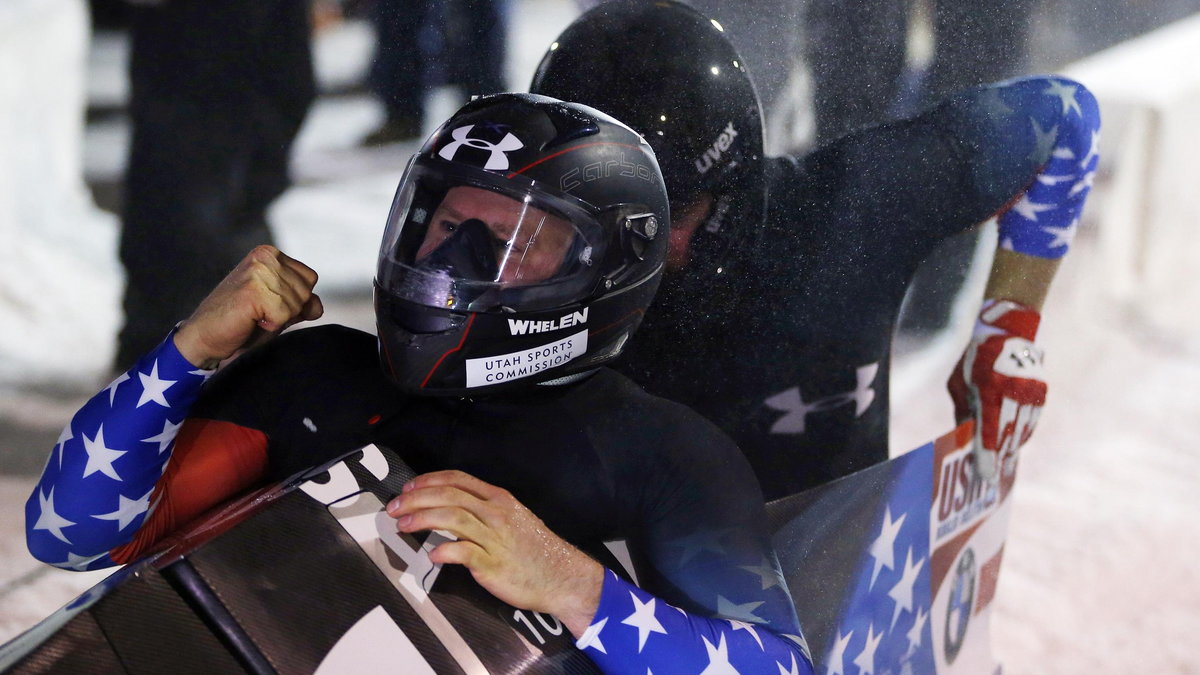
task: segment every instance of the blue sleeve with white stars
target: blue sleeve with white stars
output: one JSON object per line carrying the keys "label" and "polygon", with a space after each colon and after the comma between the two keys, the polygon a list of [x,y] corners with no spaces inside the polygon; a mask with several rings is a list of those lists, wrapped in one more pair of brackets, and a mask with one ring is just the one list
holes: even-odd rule
{"label": "blue sleeve with white stars", "polygon": [[108,552],[130,541],[154,508],[150,498],[171,457],[174,439],[203,383],[215,371],[201,370],[189,363],[175,348],[172,332],[161,344],[88,401],[62,430],[34,491],[26,504],[26,534],[29,551],[39,560],[58,567],[81,571],[115,565]]}
{"label": "blue sleeve with white stars", "polygon": [[668,604],[619,577],[610,570],[606,570],[600,602],[592,623],[577,642],[577,647],[582,650],[607,674],[662,675],[709,673],[755,673],[789,675],[814,673],[803,637],[777,634],[764,626],[735,619],[703,617]]}
{"label": "blue sleeve with white stars", "polygon": [[[607,570],[599,604],[591,626],[577,644],[606,673],[658,674],[716,672],[767,673],[811,673],[811,662],[794,605],[772,545],[761,494],[752,472],[738,448],[711,424],[685,409],[663,408],[656,416],[668,430],[688,429],[687,435],[674,432],[653,439],[653,453],[643,443],[625,442],[635,460],[614,471],[612,480],[629,512],[615,516],[618,521],[635,524],[625,533],[633,564],[633,584]],[[638,471],[654,476],[654,481],[633,475]]]}
{"label": "blue sleeve with white stars", "polygon": [[1004,182],[998,175],[1008,167],[1033,162],[1037,172],[1025,190],[998,218],[1000,246],[1004,249],[1031,256],[1056,259],[1065,255],[1078,226],[1080,214],[1092,185],[1099,158],[1100,113],[1096,99],[1082,84],[1062,77],[1026,77],[999,83],[958,95],[954,104],[968,108],[986,159],[975,167],[975,179],[982,191]]}

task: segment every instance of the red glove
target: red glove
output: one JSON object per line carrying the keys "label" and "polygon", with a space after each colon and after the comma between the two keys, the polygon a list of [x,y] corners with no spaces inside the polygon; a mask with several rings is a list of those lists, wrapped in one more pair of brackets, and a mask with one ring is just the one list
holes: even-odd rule
{"label": "red glove", "polygon": [[973,449],[976,470],[983,479],[994,480],[997,476],[997,466],[1003,466],[1006,474],[1015,470],[1015,451],[1031,437],[1045,399],[1047,388],[1043,373],[1043,351],[1033,344],[1040,318],[1037,310],[1009,300],[987,300],[984,304],[970,344],[949,378],[947,386],[955,405],[955,414],[959,422],[973,417],[975,421],[975,438]]}

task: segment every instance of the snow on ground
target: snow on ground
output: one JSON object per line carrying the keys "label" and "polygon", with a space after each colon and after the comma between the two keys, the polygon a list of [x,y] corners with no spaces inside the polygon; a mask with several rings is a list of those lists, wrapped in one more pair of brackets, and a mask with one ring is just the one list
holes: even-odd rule
{"label": "snow on ground", "polygon": [[[80,119],[84,104],[84,69],[88,19],[83,3],[60,0],[7,0],[0,11],[0,188],[0,383],[31,378],[57,379],[78,371],[99,371],[109,359],[116,329],[120,273],[115,260],[116,223],[111,216],[94,208],[84,182],[79,153],[83,131]],[[48,38],[56,49],[42,48]]]}
{"label": "snow on ground", "polygon": [[[1199,511],[1200,429],[1193,417],[1200,405],[1200,321],[1195,320],[1200,286],[1184,263],[1196,254],[1197,243],[1181,223],[1200,223],[1193,177],[1171,152],[1199,146],[1181,140],[1177,103],[1157,101],[1154,114],[1138,113],[1137,94],[1105,82],[1128,63],[1097,60],[1075,74],[1097,89],[1106,115],[1127,120],[1107,129],[1108,154],[1082,230],[1049,298],[1042,333],[1051,383],[1049,401],[1034,439],[1024,451],[992,626],[994,649],[1008,673],[1200,673],[1200,648],[1192,636],[1200,631],[1200,568],[1191,562],[1200,549],[1200,529],[1191,522]],[[110,119],[89,126],[81,160],[58,152],[57,183],[24,204],[40,205],[37,247],[15,248],[24,235],[0,219],[0,387],[0,511],[11,515],[0,519],[0,642],[30,626],[102,578],[103,572],[82,575],[39,567],[25,552],[20,514],[46,450],[76,406],[98,386],[115,326],[114,295],[118,280],[111,218],[89,206],[80,186],[78,163],[90,178],[119,176],[127,133],[123,121]],[[330,319],[370,330],[369,280],[379,228],[411,145],[367,153],[353,149],[353,143],[379,120],[379,110],[369,98],[354,95],[320,100],[297,143],[296,185],[271,212],[284,247],[321,270]],[[907,448],[949,429],[952,409],[941,385],[965,338],[965,325],[896,362],[893,448]],[[520,0],[515,4],[511,85],[525,86],[544,45],[574,14],[568,0]],[[0,5],[0,80],[22,74],[20,55],[33,52],[29,36],[4,29],[4,20],[28,12],[43,12],[46,30],[82,40],[78,0],[8,0]],[[346,84],[369,53],[369,34],[352,24],[322,35],[317,50],[324,85]],[[120,72],[124,44],[110,34],[94,42],[87,94],[95,102],[120,103],[126,87]],[[49,386],[27,366],[44,362],[49,347],[83,363],[93,380]],[[1140,200],[1147,184],[1178,175],[1191,177],[1191,193],[1171,201],[1176,211]],[[55,146],[10,144],[14,105],[0,97],[0,147],[22,149],[22,167],[46,166],[26,149]],[[11,174],[0,175],[0,208],[29,196],[6,189]],[[1188,37],[1147,37],[1148,44],[1200,45],[1195,32]],[[432,103],[434,120],[455,106],[444,91]],[[10,303],[15,294],[35,313],[15,316]],[[55,137],[71,138],[70,121],[60,121]],[[1137,284],[1149,272],[1154,277],[1153,294]],[[1174,53],[1175,64],[1195,63]]]}

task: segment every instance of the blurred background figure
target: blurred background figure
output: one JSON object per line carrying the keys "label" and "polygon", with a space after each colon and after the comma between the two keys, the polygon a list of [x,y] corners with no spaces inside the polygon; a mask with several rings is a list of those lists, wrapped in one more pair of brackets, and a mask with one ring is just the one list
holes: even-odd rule
{"label": "blurred background figure", "polygon": [[[89,17],[85,0],[0,0],[0,438],[0,448],[0,494],[6,469],[27,466],[15,450],[21,443],[4,420],[12,419],[5,402],[28,402],[28,386],[69,387],[66,382],[81,380],[94,384],[95,374],[108,368],[119,321],[117,306],[121,288],[120,270],[115,258],[117,219],[96,206],[84,175],[82,151],[85,134],[84,110],[88,96],[85,65],[89,59]],[[31,417],[26,409],[18,417],[22,422]],[[23,392],[9,388],[21,384]]]}
{"label": "blurred background figure", "polygon": [[[1039,0],[980,0],[969,2],[938,0],[808,0],[805,54],[811,75],[817,146],[825,144],[858,127],[907,116],[964,87],[1005,79],[1027,72],[1027,58],[1032,12]],[[968,274],[980,235],[977,229],[948,239],[914,276],[898,326],[901,336],[926,336],[940,331],[946,324],[958,292]],[[932,32],[932,53],[925,64],[913,63],[909,46],[914,16],[919,12]]]}
{"label": "blurred background figure", "polygon": [[[908,115],[964,87],[996,81],[1026,72],[1031,14],[1038,0],[980,0],[968,3],[939,0],[807,0],[805,54],[812,76],[817,145],[824,144],[858,127]],[[910,56],[911,25],[918,12],[929,21],[933,50],[927,64],[914,63]]]}
{"label": "blurred background figure", "polygon": [[[1070,62],[1196,12],[1200,7],[1197,0],[979,0],[965,3],[945,0],[806,0],[804,53],[810,77],[812,108],[815,119],[814,145],[822,145],[858,127],[907,116],[959,89],[1033,72],[1053,71]],[[897,349],[902,350],[919,348],[926,339],[945,329],[979,246],[979,230],[948,238],[914,276],[899,320]]]}
{"label": "blurred background figure", "polygon": [[376,49],[367,78],[370,90],[385,107],[385,121],[362,139],[363,146],[375,146],[415,139],[423,135],[425,101],[428,94],[434,87],[447,85],[459,87],[463,103],[471,96],[505,91],[506,85],[504,75],[508,27],[508,0],[373,0],[367,10],[376,32]]}
{"label": "blurred background figure", "polygon": [[164,0],[134,7],[130,17],[129,107],[132,135],[125,178],[120,255],[127,277],[123,305],[125,316],[114,364],[121,371],[152,346],[240,260],[242,250],[273,240],[266,219],[267,206],[287,188],[290,148],[315,94],[308,0]]}

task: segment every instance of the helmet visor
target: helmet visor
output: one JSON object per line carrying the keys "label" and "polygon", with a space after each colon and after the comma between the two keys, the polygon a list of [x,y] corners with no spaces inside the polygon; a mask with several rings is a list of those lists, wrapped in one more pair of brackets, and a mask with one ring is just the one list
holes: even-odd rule
{"label": "helmet visor", "polygon": [[584,203],[546,193],[531,182],[448,164],[430,167],[415,160],[402,180],[392,208],[382,246],[378,280],[382,288],[393,295],[425,306],[466,311],[534,310],[571,302],[593,286],[597,267],[591,263],[604,257],[601,227]]}

